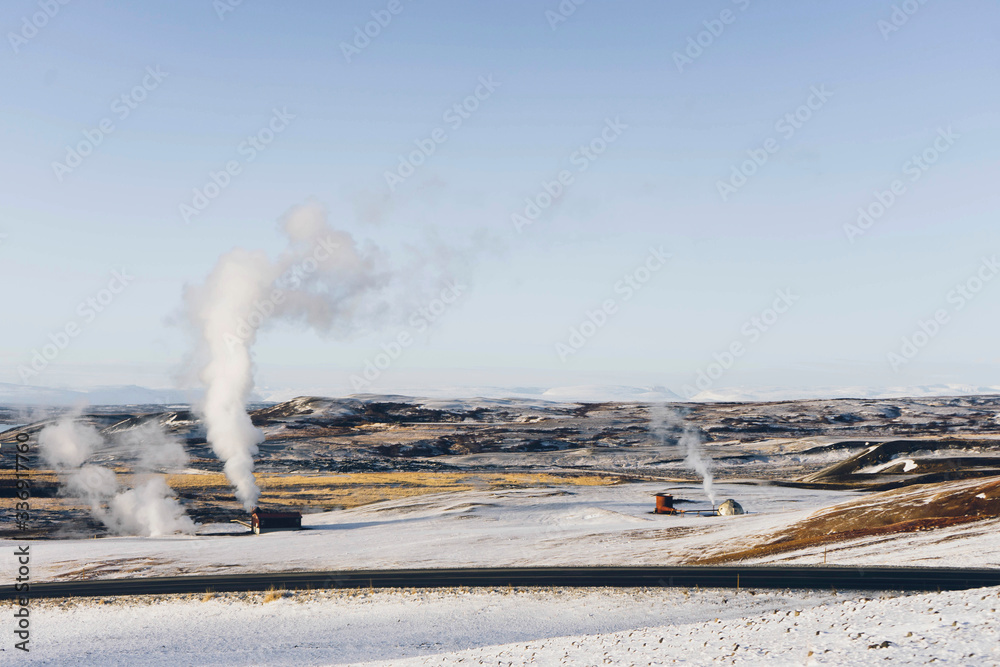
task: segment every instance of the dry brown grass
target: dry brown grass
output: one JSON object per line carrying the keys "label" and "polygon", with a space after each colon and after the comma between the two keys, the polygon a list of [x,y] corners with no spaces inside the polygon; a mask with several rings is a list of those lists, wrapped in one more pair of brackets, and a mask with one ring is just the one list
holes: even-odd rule
{"label": "dry brown grass", "polygon": [[[261,504],[293,506],[336,506],[348,508],[383,501],[436,493],[461,491],[548,487],[560,485],[610,485],[622,481],[618,477],[594,475],[559,475],[544,473],[469,473],[390,472],[386,473],[351,473],[345,474],[287,475],[271,473],[259,473],[257,479],[262,491]],[[186,493],[210,493],[231,494],[229,483],[222,474],[178,474],[168,476],[167,482],[173,489]]]}
{"label": "dry brown grass", "polygon": [[[57,511],[77,507],[83,507],[78,500],[70,498],[42,498],[32,496],[29,501],[32,510],[37,512],[43,510]],[[14,498],[2,498],[0,502],[8,501],[10,503],[19,502]]]}
{"label": "dry brown grass", "polygon": [[[42,483],[46,482],[50,483],[59,481],[58,475],[54,470],[46,468],[31,468],[28,473],[28,477],[34,482]],[[11,467],[0,470],[0,478],[16,478],[17,476],[13,464],[13,456],[11,462]],[[110,467],[110,469],[120,475],[133,473],[130,468],[120,466]]]}
{"label": "dry brown grass", "polygon": [[[387,472],[383,473],[303,474],[258,473],[257,478],[263,492],[260,501],[263,506],[325,510],[356,507],[378,502],[448,492],[529,488],[542,488],[565,485],[613,485],[623,481],[619,476],[587,474],[511,473]],[[240,511],[231,486],[222,473],[192,473],[167,475],[168,484],[191,504],[195,512]],[[29,533],[28,537],[42,537],[51,534],[70,517],[79,519],[89,513],[89,508],[80,498],[66,497],[45,498],[31,497],[32,516],[46,524]],[[31,481],[36,485],[47,483],[54,489],[59,477],[51,470],[31,470]],[[139,481],[128,469],[116,468],[120,484],[129,486]],[[0,537],[26,536],[15,531],[12,523],[7,531],[0,525]],[[0,478],[12,476],[11,471],[0,471]]]}
{"label": "dry brown grass", "polygon": [[[31,469],[28,473],[28,477],[32,482],[41,483],[54,483],[58,481],[58,477],[53,471],[47,470],[41,470]],[[11,467],[0,470],[0,479],[7,478],[17,478],[16,472],[13,463],[13,454],[11,454]]]}
{"label": "dry brown grass", "polygon": [[275,587],[271,586],[265,593],[263,600],[264,603],[268,603],[282,598],[285,592],[283,590],[279,591]]}
{"label": "dry brown grass", "polygon": [[958,525],[983,519],[983,517],[968,516],[904,521],[893,524],[871,528],[862,528],[824,535],[816,535],[767,543],[744,549],[713,556],[697,558],[687,562],[691,564],[710,565],[770,556],[802,549],[866,537],[914,532]]}
{"label": "dry brown grass", "polygon": [[775,534],[765,537],[756,545],[696,559],[691,563],[710,564],[770,556],[816,546],[867,537],[906,533],[948,527],[976,521],[1000,517],[1000,478],[980,478],[969,480],[912,486],[869,495],[820,510],[809,517]]}

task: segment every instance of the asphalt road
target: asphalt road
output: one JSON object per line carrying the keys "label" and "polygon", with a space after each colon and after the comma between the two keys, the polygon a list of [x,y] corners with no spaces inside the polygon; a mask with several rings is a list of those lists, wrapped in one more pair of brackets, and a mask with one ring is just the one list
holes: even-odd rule
{"label": "asphalt road", "polygon": [[[794,588],[852,590],[953,590],[1000,585],[1000,569],[813,566],[695,566],[691,567],[594,567],[434,569],[259,573],[30,583],[29,597],[75,597],[246,591],[310,589],[353,588],[517,587],[715,587],[771,589]],[[2,587],[2,599],[12,599],[17,595],[12,584]]]}

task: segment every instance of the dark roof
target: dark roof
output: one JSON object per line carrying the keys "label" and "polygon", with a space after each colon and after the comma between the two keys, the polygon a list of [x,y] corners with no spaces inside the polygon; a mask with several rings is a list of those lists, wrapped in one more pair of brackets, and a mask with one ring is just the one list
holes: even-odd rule
{"label": "dark roof", "polygon": [[259,508],[254,508],[251,514],[263,518],[301,518],[301,512],[274,512],[262,510]]}

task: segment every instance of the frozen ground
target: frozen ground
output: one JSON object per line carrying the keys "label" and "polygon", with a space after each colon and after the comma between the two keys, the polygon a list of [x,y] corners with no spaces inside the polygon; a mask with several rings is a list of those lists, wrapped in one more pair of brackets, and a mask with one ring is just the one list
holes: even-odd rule
{"label": "frozen ground", "polygon": [[[174,597],[36,602],[32,610],[31,653],[14,655],[18,664],[87,665],[400,665],[592,665],[727,664],[838,665],[904,664],[995,665],[1000,663],[1000,588],[956,592],[875,596],[844,592],[629,589],[467,590],[318,592],[289,595],[264,603],[262,594],[230,594],[209,599]],[[5,641],[1,660],[6,664],[13,649]]]}
{"label": "frozen ground", "polygon": [[[633,480],[697,479],[678,444],[683,428],[662,424],[663,410],[647,403],[564,403],[533,399],[471,399],[360,395],[346,398],[302,397],[251,411],[253,421],[267,437],[254,461],[258,472],[291,477],[353,473],[530,473],[613,476]],[[809,481],[882,490],[888,486],[948,480],[961,476],[1000,475],[1000,396],[970,396],[942,398],[807,400],[771,403],[691,403],[678,407],[687,427],[703,441],[702,452],[719,480]],[[88,455],[85,463],[126,473],[142,468],[142,451],[135,442],[149,442],[150,432],[162,429],[189,457],[185,473],[220,473],[223,467],[206,440],[204,426],[187,406],[91,406],[79,420],[101,431],[102,444]],[[112,531],[93,518],[89,502],[62,487],[35,445],[42,429],[52,424],[56,414],[29,414],[12,407],[0,407],[0,422],[23,424],[0,433],[3,458],[8,461],[17,438],[28,438],[27,466],[33,471],[32,496],[48,500],[33,505],[30,538],[66,537],[74,532],[103,536]],[[175,480],[175,487],[189,517],[205,523],[247,518],[222,476]],[[306,507],[313,512],[341,507],[337,493],[312,492],[296,498],[298,490],[282,485],[287,492],[262,497],[263,506],[273,509]],[[0,537],[26,537],[15,532],[12,509],[0,503]],[[0,496],[15,497],[15,479],[0,469]],[[177,474],[180,468],[167,466],[158,471]]]}
{"label": "frozen ground", "polygon": [[[699,485],[641,483],[602,487],[564,487],[499,491],[476,491],[429,495],[304,516],[308,530],[254,535],[217,534],[239,526],[219,524],[203,527],[204,535],[153,538],[121,537],[35,541],[32,547],[33,575],[39,580],[294,570],[361,569],[414,567],[680,564],[708,556],[738,550],[813,514],[816,510],[865,496],[859,492],[813,490],[748,484],[717,484],[718,499],[737,498],[751,514],[731,517],[679,517],[652,515],[653,493],[670,487],[678,498],[696,501],[677,506],[687,508],[709,505]],[[816,546],[755,560],[820,564],[826,558],[830,564],[1000,566],[1000,520],[993,519],[929,531],[862,537],[828,546]],[[13,541],[0,541],[5,568],[12,568]]]}
{"label": "frozen ground", "polygon": [[[670,490],[684,510],[709,505],[701,484],[654,482],[496,490],[478,476],[501,470],[613,471],[634,479],[673,479],[684,467],[675,443],[651,438],[644,405],[580,406],[511,401],[417,401],[301,399],[254,413],[270,438],[262,447],[262,467],[288,474],[321,470],[331,475],[357,468],[461,470],[478,490],[427,495],[305,515],[303,531],[252,536],[213,513],[195,536],[35,539],[31,547],[33,581],[296,570],[434,567],[682,564],[742,555],[746,562],[1000,567],[1000,517],[906,533],[873,533],[844,522],[841,540],[828,544],[823,522],[819,541],[798,540],[796,550],[773,551],[757,548],[769,539],[825,518],[866,517],[862,528],[885,526],[883,508],[956,504],[994,518],[999,495],[993,486],[935,500],[913,485],[892,498],[842,486],[837,490],[815,490],[740,481],[792,480],[849,462],[862,470],[887,464],[894,480],[909,474],[906,461],[928,469],[942,466],[944,448],[957,465],[1000,452],[994,413],[1000,399],[989,398],[695,406],[691,414],[722,481],[715,486],[718,501],[735,497],[751,514],[733,517],[659,516],[651,514],[654,492]],[[593,664],[746,663],[864,665],[878,663],[1000,664],[997,613],[1000,589],[866,599],[861,593],[694,590],[480,590],[466,591],[331,591],[278,595],[266,603],[264,594],[32,602],[32,653],[16,657],[29,665],[262,664]],[[218,470],[191,416],[179,409],[155,416],[183,438],[196,471]],[[109,434],[127,431],[142,420],[113,410],[92,417]],[[866,445],[873,438],[921,440],[875,459]],[[13,540],[0,540],[0,568],[14,572]],[[988,483],[982,479],[950,480],[935,489]],[[120,465],[108,452],[100,452],[96,463]],[[62,526],[78,525],[81,517],[56,516]],[[9,641],[0,647],[0,665],[13,652]]]}

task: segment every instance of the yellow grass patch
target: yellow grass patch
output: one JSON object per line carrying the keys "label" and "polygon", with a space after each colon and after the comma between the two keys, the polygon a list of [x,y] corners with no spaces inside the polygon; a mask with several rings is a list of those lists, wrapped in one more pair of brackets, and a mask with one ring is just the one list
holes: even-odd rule
{"label": "yellow grass patch", "polygon": [[[22,478],[26,478],[33,483],[53,483],[58,481],[57,475],[52,471],[32,469],[26,472],[22,471]],[[0,470],[0,479],[8,478],[17,479],[17,476],[13,462],[13,455],[11,455],[10,467]]]}
{"label": "yellow grass patch", "polygon": [[[310,474],[259,473],[255,476],[262,490],[261,505],[294,507],[301,506],[350,508],[377,502],[438,493],[478,490],[490,491],[503,489],[540,488],[567,485],[592,486],[614,485],[623,481],[619,476],[590,474],[429,472],[370,472],[372,473]],[[187,497],[208,502],[235,502],[231,485],[222,473],[181,473],[166,476],[170,488]],[[63,510],[80,506],[78,498],[31,498],[33,510]],[[33,470],[30,478],[33,484],[58,483],[58,476],[50,470]],[[124,489],[138,482],[140,478],[124,468],[115,470]],[[7,476],[8,471],[0,472],[0,478]]]}
{"label": "yellow grass patch", "polygon": [[[579,485],[589,486],[614,484],[621,481],[619,477],[595,475],[569,475],[516,473],[387,472],[301,475],[287,475],[275,473],[257,473],[257,481],[262,490],[261,504],[295,506],[327,506],[354,507],[381,501],[444,492]],[[223,474],[178,474],[168,476],[167,482],[175,490],[186,493],[201,492],[231,494],[230,486]]]}

